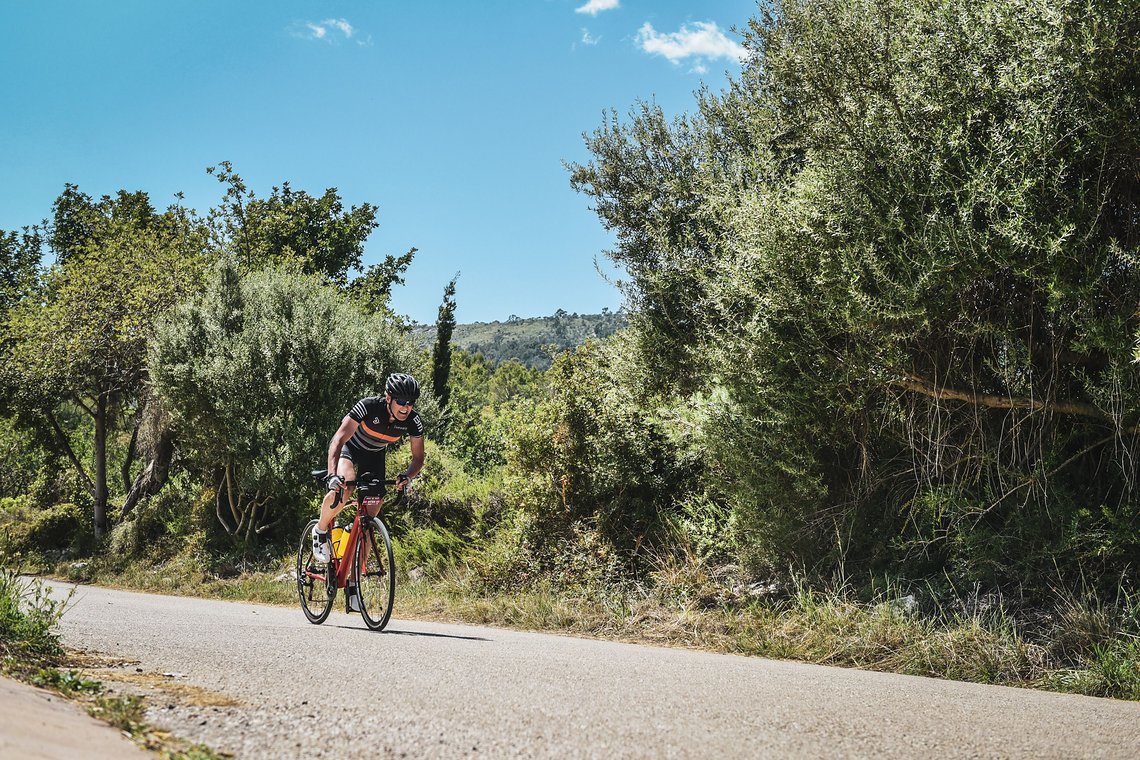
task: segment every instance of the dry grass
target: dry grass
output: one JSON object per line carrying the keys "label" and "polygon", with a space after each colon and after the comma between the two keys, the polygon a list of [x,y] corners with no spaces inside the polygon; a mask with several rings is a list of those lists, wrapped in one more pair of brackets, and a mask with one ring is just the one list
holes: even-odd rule
{"label": "dry grass", "polygon": [[[1031,642],[1001,610],[923,614],[901,593],[888,590],[872,602],[859,602],[847,591],[823,592],[804,586],[770,596],[750,597],[698,561],[686,558],[660,562],[653,576],[640,584],[589,583],[569,589],[548,583],[501,592],[490,591],[468,567],[453,564],[434,577],[400,577],[394,614],[401,617],[546,631],[656,645],[674,646],[975,682],[1041,688],[1140,700],[1140,648],[1121,631],[1112,611],[1099,604],[1073,600],[1059,613],[1054,631]],[[124,588],[291,606],[296,604],[290,557],[273,569],[223,578],[207,574],[186,559],[157,568],[135,567],[119,574],[86,570],[87,580]]]}

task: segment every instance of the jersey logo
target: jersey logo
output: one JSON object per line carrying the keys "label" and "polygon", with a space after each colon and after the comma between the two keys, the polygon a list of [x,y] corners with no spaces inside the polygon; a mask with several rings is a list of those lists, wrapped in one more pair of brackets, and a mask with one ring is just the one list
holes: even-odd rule
{"label": "jersey logo", "polygon": [[373,418],[372,422],[374,425],[378,425],[380,422],[379,418]]}

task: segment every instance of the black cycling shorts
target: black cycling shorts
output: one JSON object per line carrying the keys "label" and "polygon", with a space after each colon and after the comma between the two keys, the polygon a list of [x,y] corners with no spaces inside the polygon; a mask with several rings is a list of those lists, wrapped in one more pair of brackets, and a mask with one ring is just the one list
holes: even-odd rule
{"label": "black cycling shorts", "polygon": [[385,461],[386,450],[370,451],[344,444],[341,450],[340,457],[352,461],[356,469],[358,482],[364,474],[369,474],[374,478],[383,480],[386,476]]}

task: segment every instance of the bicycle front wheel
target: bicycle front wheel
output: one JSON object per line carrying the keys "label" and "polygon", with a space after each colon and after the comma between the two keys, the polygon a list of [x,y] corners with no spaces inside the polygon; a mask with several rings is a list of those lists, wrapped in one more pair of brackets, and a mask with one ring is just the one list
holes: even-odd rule
{"label": "bicycle front wheel", "polygon": [[358,541],[354,576],[360,599],[361,616],[370,630],[382,630],[388,623],[393,606],[395,591],[395,575],[394,558],[391,541],[385,525],[379,518],[374,518],[371,525],[362,531]]}
{"label": "bicycle front wheel", "polygon": [[311,623],[320,624],[328,617],[333,605],[336,587],[331,564],[319,563],[313,555],[311,539],[311,534],[317,524],[317,520],[312,520],[306,526],[301,534],[296,567],[296,578],[298,595],[303,612]]}

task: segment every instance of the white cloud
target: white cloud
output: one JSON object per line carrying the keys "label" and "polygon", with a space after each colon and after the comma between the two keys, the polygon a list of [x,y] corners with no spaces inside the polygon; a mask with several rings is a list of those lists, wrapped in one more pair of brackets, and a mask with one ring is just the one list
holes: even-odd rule
{"label": "white cloud", "polygon": [[603,11],[619,8],[620,0],[589,0],[586,4],[575,9],[576,13],[588,14],[594,16]]}
{"label": "white cloud", "polygon": [[713,22],[697,22],[692,25],[683,25],[679,31],[671,33],[660,33],[647,21],[638,31],[636,41],[644,52],[663,56],[674,63],[679,63],[683,60],[692,58],[696,59],[693,69],[699,73],[703,73],[707,61],[718,58],[728,58],[742,63],[747,54],[743,46],[733,41]]}
{"label": "white cloud", "polygon": [[593,37],[587,28],[582,28],[582,34],[581,41],[583,44],[592,46],[597,45],[600,41],[601,37]]}
{"label": "white cloud", "polygon": [[354,35],[355,31],[350,23],[341,17],[340,19],[327,19],[322,23],[331,27],[338,29],[344,34],[346,38],[351,39]]}
{"label": "white cloud", "polygon": [[371,37],[361,38],[355,28],[345,18],[332,18],[317,22],[308,21],[296,24],[290,29],[293,36],[304,39],[321,40],[333,43],[342,39],[354,41],[359,45],[366,46],[371,44]]}

